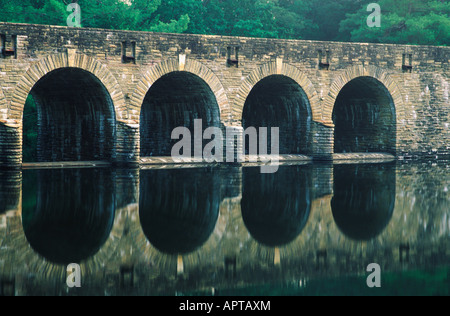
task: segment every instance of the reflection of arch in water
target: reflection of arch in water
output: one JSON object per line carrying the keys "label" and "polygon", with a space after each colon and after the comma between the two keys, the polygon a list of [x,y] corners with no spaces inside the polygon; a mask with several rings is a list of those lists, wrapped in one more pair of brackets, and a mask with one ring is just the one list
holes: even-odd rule
{"label": "reflection of arch in water", "polygon": [[160,251],[167,254],[186,254],[194,251],[202,246],[213,232],[219,215],[220,192],[218,180],[209,169],[184,169],[182,170],[158,170],[141,173],[140,202],[140,220],[144,233],[152,245]]}
{"label": "reflection of arch in water", "polygon": [[[211,252],[215,250],[223,235],[226,224],[226,214],[223,214],[220,208],[221,198],[221,181],[220,171],[212,168],[202,169],[192,169],[152,170],[140,171],[140,186],[139,221],[141,226],[136,234],[136,244],[141,250],[146,260],[166,271],[175,271],[177,264],[177,254],[179,260],[182,255],[183,264],[187,268],[196,265],[205,260],[211,260],[212,256]],[[132,231],[138,230],[135,226]]]}
{"label": "reflection of arch in water", "polygon": [[280,168],[278,172],[273,174],[261,174],[259,168],[245,168],[243,172],[243,194],[241,206],[243,220],[249,232],[256,241],[264,246],[273,247],[277,247],[284,246],[290,243],[298,237],[306,224],[310,213],[311,205],[311,196],[310,192],[311,180],[310,169],[307,167],[294,166]]}
{"label": "reflection of arch in water", "polygon": [[367,241],[375,238],[383,232],[390,221],[393,213],[395,202],[396,179],[395,172],[395,165],[391,164],[375,164],[371,165],[334,165],[334,195],[331,202],[333,217],[337,226],[344,235],[354,240],[360,240]]}
{"label": "reflection of arch in water", "polygon": [[115,218],[115,198],[113,174],[108,170],[87,169],[71,170],[50,170],[24,171],[22,221],[25,235],[31,247],[39,254],[51,262],[57,264],[80,263],[88,260],[99,252],[109,239]]}
{"label": "reflection of arch in water", "polygon": [[[11,234],[11,230],[8,226],[11,218],[20,214],[21,202],[22,176],[22,170],[2,170],[0,167],[0,253],[12,247],[7,247]],[[2,264],[0,264],[0,273],[2,273]],[[0,257],[3,257],[1,253]]]}

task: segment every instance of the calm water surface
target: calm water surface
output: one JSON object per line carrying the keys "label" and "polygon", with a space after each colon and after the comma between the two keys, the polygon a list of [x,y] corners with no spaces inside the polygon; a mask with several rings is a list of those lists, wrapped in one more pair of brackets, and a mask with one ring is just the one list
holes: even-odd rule
{"label": "calm water surface", "polygon": [[[213,293],[221,295],[355,295],[412,294],[449,295],[450,283],[450,162],[421,163],[306,165],[282,166],[276,174],[260,174],[260,168],[217,167],[149,170],[83,169],[0,171],[0,294],[28,295],[32,294],[61,295],[81,294],[100,295],[140,294],[145,295],[209,295]],[[80,263],[82,271],[82,288],[69,289],[66,284],[66,266],[71,263]],[[366,286],[366,268],[372,262],[381,266],[382,288],[372,290]]]}

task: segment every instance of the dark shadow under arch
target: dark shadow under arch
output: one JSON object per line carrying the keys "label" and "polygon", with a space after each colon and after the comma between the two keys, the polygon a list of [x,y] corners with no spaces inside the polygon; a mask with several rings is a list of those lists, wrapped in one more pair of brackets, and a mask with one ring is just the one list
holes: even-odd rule
{"label": "dark shadow under arch", "polygon": [[97,77],[89,72],[78,68],[60,68],[49,73],[38,81],[31,90],[26,103],[23,116],[24,126],[24,153],[31,152],[24,160],[42,162],[104,160],[111,161],[115,154],[115,112],[113,102],[107,90]]}
{"label": "dark shadow under arch", "polygon": [[[141,157],[156,156],[170,156],[173,145],[179,140],[171,140],[171,132],[177,127],[186,127],[191,131],[191,135],[194,135],[194,119],[202,119],[202,132],[209,127],[220,127],[220,110],[215,95],[207,83],[198,76],[192,73],[184,71],[174,71],[163,76],[152,85],[143,101],[140,118],[140,129]],[[192,141],[192,154],[194,145]]]}
{"label": "dark shadow under arch", "polygon": [[[254,127],[258,130],[261,127],[268,127],[268,152],[270,153],[271,144],[270,127],[279,127],[280,138],[279,141],[279,154],[307,154],[311,146],[310,126],[312,117],[309,101],[304,91],[297,82],[290,78],[282,75],[271,75],[258,82],[253,88],[249,94],[245,102],[243,112],[243,128]],[[246,140],[246,154],[249,154],[248,140]]]}
{"label": "dark shadow under arch", "polygon": [[382,152],[396,154],[396,119],[395,106],[391,95],[388,90],[381,82],[374,78],[370,77],[358,77],[347,83],[341,90],[335,102],[333,113],[333,121],[335,125],[334,148],[334,153],[365,152]]}

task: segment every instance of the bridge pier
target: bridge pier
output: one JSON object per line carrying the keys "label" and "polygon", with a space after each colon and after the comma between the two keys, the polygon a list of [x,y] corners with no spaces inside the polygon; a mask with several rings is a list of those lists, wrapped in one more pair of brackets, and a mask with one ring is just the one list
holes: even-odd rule
{"label": "bridge pier", "polygon": [[245,152],[244,143],[245,139],[244,128],[241,126],[223,126],[224,132],[223,130],[224,140],[224,157],[223,161],[232,164],[239,164],[243,162]]}
{"label": "bridge pier", "polygon": [[140,135],[139,128],[139,124],[123,122],[117,122],[116,127],[116,151],[113,157],[113,164],[120,166],[135,167],[139,166],[140,150],[140,140],[139,142]]}
{"label": "bridge pier", "polygon": [[0,168],[4,167],[7,168],[20,168],[22,161],[22,145],[21,147],[22,139],[22,132],[21,128],[9,126],[4,124],[0,122]]}
{"label": "bridge pier", "polygon": [[320,161],[331,161],[333,160],[332,156],[334,152],[334,124],[326,124],[319,122],[313,121],[311,131],[312,137],[312,143],[310,147],[311,149],[309,155],[312,156],[313,160]]}

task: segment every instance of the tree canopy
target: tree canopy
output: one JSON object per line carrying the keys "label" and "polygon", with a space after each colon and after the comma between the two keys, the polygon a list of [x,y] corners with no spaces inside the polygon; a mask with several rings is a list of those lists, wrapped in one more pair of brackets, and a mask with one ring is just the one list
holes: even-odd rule
{"label": "tree canopy", "polygon": [[67,18],[71,12],[67,12],[67,5],[72,2],[78,3],[81,9],[81,27],[163,32],[207,34],[274,38],[339,41],[377,42],[407,44],[449,45],[450,41],[450,0],[378,0],[381,10],[381,27],[368,27],[366,18],[372,13],[366,9],[374,0],[198,0],[40,0],[2,0],[0,4],[0,21],[58,25],[66,25]]}

